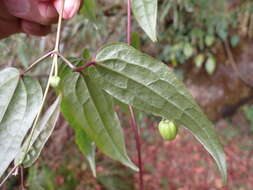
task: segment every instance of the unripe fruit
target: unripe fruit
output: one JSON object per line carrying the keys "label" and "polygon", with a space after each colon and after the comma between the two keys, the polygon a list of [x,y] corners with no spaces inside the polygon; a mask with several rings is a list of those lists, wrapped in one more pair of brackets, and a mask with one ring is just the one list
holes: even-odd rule
{"label": "unripe fruit", "polygon": [[158,126],[160,134],[163,138],[164,140],[168,140],[171,141],[175,139],[177,135],[178,131],[178,127],[174,124],[174,122],[167,120],[163,121],[161,121]]}
{"label": "unripe fruit", "polygon": [[59,86],[60,80],[61,80],[59,76],[53,76],[51,77],[49,82],[51,87],[56,88]]}

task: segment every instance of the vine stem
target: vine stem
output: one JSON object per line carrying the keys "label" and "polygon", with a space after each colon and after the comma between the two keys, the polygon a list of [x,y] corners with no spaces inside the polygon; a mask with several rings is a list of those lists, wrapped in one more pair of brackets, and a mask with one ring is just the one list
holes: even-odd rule
{"label": "vine stem", "polygon": [[39,63],[44,60],[56,52],[52,51],[51,51],[49,52],[35,60],[23,73],[27,73],[28,72]]}
{"label": "vine stem", "polygon": [[55,67],[55,71],[54,75],[57,76],[58,76],[58,54],[56,54],[60,51],[59,49],[61,34],[62,23],[63,17],[63,13],[65,4],[65,0],[62,0],[61,7],[59,15],[58,22],[57,30],[56,39],[54,51],[55,53],[53,59],[53,64]]}
{"label": "vine stem", "polygon": [[31,143],[32,138],[35,131],[36,126],[39,120],[39,118],[42,112],[49,90],[50,86],[50,79],[52,78],[53,74],[57,75],[58,73],[58,58],[60,39],[62,22],[64,7],[65,0],[62,0],[62,4],[58,22],[56,39],[55,46],[54,50],[47,53],[33,62],[25,71],[21,73],[21,76],[25,73],[29,71],[39,63],[45,59],[52,55],[54,56],[52,65],[45,91],[43,97],[42,103],[37,114],[31,130],[31,132],[28,137],[29,140],[27,141],[29,142],[25,152],[24,156],[19,163],[11,169],[11,170],[7,175],[2,181],[0,184],[0,187],[3,187],[2,186],[14,172],[22,163],[24,158],[28,151],[29,147]]}
{"label": "vine stem", "polygon": [[[135,135],[136,146],[138,157],[139,176],[139,188],[140,190],[144,190],[143,175],[143,166],[141,152],[141,143],[140,132],[137,125],[135,116],[133,108],[129,104],[129,110],[131,117],[131,126],[133,131]],[[131,0],[127,0],[127,41],[128,45],[131,45],[131,40],[132,22],[131,4],[132,3]]]}
{"label": "vine stem", "polygon": [[51,68],[45,91],[43,97],[42,103],[40,107],[37,115],[33,124],[31,132],[28,138],[29,138],[28,143],[24,156],[21,160],[21,163],[19,164],[22,164],[23,160],[28,152],[29,148],[31,144],[32,138],[34,134],[35,130],[41,114],[42,114],[43,108],[50,88],[50,81],[53,75],[58,75],[58,54],[57,54],[59,51],[60,38],[62,22],[62,18],[64,9],[64,4],[65,0],[62,0],[61,6],[61,10],[59,16],[58,24],[57,28],[57,32],[55,46],[54,50],[51,52],[55,53],[53,55],[53,62]]}
{"label": "vine stem", "polygon": [[39,111],[37,115],[33,124],[31,132],[28,138],[29,138],[27,147],[26,148],[24,156],[21,160],[19,164],[17,165],[22,164],[22,163],[25,158],[25,157],[28,152],[29,148],[31,144],[32,138],[35,132],[36,127],[43,109],[49,90],[50,86],[50,79],[52,78],[54,71],[55,66],[55,62],[53,62],[49,76],[45,91],[43,97],[42,103],[39,109]]}
{"label": "vine stem", "polygon": [[8,179],[15,171],[19,166],[14,166],[16,167],[13,167],[9,173],[7,175],[2,181],[0,184],[0,186],[1,188]]}

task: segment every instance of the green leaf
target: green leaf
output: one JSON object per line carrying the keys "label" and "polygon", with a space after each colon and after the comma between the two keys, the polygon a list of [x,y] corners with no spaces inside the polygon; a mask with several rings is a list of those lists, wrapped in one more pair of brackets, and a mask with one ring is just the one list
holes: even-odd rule
{"label": "green leaf", "polygon": [[196,56],[194,60],[195,65],[197,68],[201,68],[205,60],[205,56],[202,54],[200,54]]}
{"label": "green leaf", "polygon": [[194,54],[194,49],[190,43],[185,43],[184,46],[183,52],[186,57],[189,58]]}
{"label": "green leaf", "polygon": [[94,0],[85,0],[83,3],[83,8],[82,6],[81,12],[86,18],[94,22],[95,20],[96,22],[96,1]]}
{"label": "green leaf", "polygon": [[61,96],[58,96],[58,97],[45,113],[36,126],[32,137],[28,136],[28,137],[25,141],[20,151],[15,160],[15,165],[17,165],[21,164],[26,168],[31,166],[38,158],[44,146],[48,140],[52,133],[58,119],[60,112],[60,104]]}
{"label": "green leaf", "polygon": [[86,60],[90,60],[92,58],[90,53],[89,49],[85,48],[82,53],[82,57]]}
{"label": "green leaf", "polygon": [[[26,109],[27,103],[27,95],[23,81],[21,80],[16,88],[14,93],[11,97],[11,100],[5,113],[0,123],[0,176],[2,176],[4,172],[8,167],[16,155],[17,152],[20,145],[20,140],[22,141],[19,136],[20,124],[23,120]],[[0,95],[5,97],[6,100],[9,93],[2,92],[4,93]]]}
{"label": "green leaf", "polygon": [[126,104],[132,105],[136,108],[175,122],[176,124],[180,124],[189,129],[192,133],[200,142],[212,156],[216,162],[221,173],[224,179],[227,177],[225,155],[217,135],[212,124],[203,113],[183,84],[166,65],[148,56],[125,44],[119,43],[116,43],[107,45],[101,49],[96,58],[96,65],[88,69],[89,75],[93,77],[96,81],[100,83],[104,90],[110,95]]}
{"label": "green leaf", "polygon": [[19,81],[19,76],[20,74],[18,70],[14,68],[7,68],[1,71],[0,72],[0,122],[1,122],[13,96],[14,93]]}
{"label": "green leaf", "polygon": [[215,37],[212,35],[208,35],[206,36],[205,37],[205,43],[207,47],[211,47],[214,43],[215,41]]}
{"label": "green leaf", "polygon": [[[61,107],[61,113],[62,111],[64,117],[75,131],[75,141],[78,146],[79,150],[83,153],[87,160],[93,173],[94,177],[96,177],[96,172],[95,153],[95,147],[94,143],[86,133],[83,126],[82,120],[82,116],[80,110],[78,111],[70,109],[73,107],[68,107],[68,99],[66,99],[64,95],[62,100]],[[65,72],[61,72],[63,79],[68,75],[70,75],[72,71],[69,69],[65,68]],[[62,88],[60,89],[64,89],[65,81],[63,81]]]}
{"label": "green leaf", "polygon": [[61,108],[63,113],[68,116],[67,121],[68,119],[74,128],[80,128],[84,129],[85,133],[92,139],[100,150],[113,159],[117,160],[121,162],[125,165],[135,170],[137,170],[136,166],[131,162],[127,155],[124,140],[123,132],[116,114],[113,109],[111,98],[102,91],[97,84],[93,81],[87,76],[82,75],[79,73],[69,73],[63,80],[61,85],[63,97],[62,104]]}
{"label": "green leaf", "polygon": [[96,177],[96,167],[95,156],[95,152],[96,148],[95,143],[93,143],[91,139],[88,137],[83,128],[76,128],[75,131],[75,141],[79,148],[82,153],[83,153],[87,160],[90,166],[94,177]]}
{"label": "green leaf", "polygon": [[140,36],[138,32],[132,32],[131,37],[131,46],[132,46],[137,49],[140,49],[141,47],[141,41]]}
{"label": "green leaf", "polygon": [[216,61],[215,57],[211,55],[207,60],[205,64],[205,68],[209,75],[211,75],[215,72],[216,66]]}
{"label": "green leaf", "polygon": [[[38,81],[29,77],[25,77],[17,83],[19,79],[19,71],[13,68],[8,68],[1,72],[0,78],[1,84],[1,97],[3,101],[8,100],[5,102],[9,102],[7,110],[5,106],[1,107],[1,111],[6,110],[4,114],[0,123],[0,145],[1,149],[0,154],[0,175],[2,175],[9,165],[13,160],[19,151],[23,140],[25,136],[30,128],[38,112],[38,110],[42,101],[42,90]],[[5,74],[8,74],[10,78],[9,80],[1,80],[8,75]],[[8,84],[8,88],[4,87]],[[10,89],[12,90],[10,94]],[[16,89],[13,88],[16,87]]]}
{"label": "green leaf", "polygon": [[132,0],[132,9],[133,13],[139,24],[152,41],[157,41],[157,36],[156,32],[157,24],[157,19],[158,1],[156,0]]}
{"label": "green leaf", "polygon": [[233,35],[231,38],[230,43],[233,48],[234,48],[238,45],[240,41],[240,37],[237,35]]}

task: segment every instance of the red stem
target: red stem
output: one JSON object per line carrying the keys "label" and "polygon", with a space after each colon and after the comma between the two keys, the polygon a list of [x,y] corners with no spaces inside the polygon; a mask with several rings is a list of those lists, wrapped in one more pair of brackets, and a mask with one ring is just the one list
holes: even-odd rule
{"label": "red stem", "polygon": [[[143,175],[143,167],[141,153],[141,143],[140,132],[137,125],[136,120],[133,109],[130,105],[129,108],[129,109],[131,116],[131,126],[135,135],[136,147],[138,155],[138,159],[139,175],[139,188],[140,190],[144,190]],[[131,0],[128,0],[127,13],[127,41],[128,45],[131,45],[131,32],[132,28],[131,11]]]}
{"label": "red stem", "polygon": [[132,17],[131,12],[131,0],[128,0],[127,13],[127,42],[130,46],[131,44],[131,34],[132,26],[132,22],[131,15]]}
{"label": "red stem", "polygon": [[130,105],[129,107],[129,109],[131,116],[131,126],[133,131],[135,135],[136,147],[138,155],[138,159],[139,175],[139,188],[140,190],[144,190],[143,177],[143,167],[141,153],[141,142],[140,133],[138,129],[138,127],[136,123],[136,120],[133,109]]}
{"label": "red stem", "polygon": [[75,71],[79,72],[86,69],[87,68],[91,66],[96,64],[95,60],[94,62],[93,60],[92,62],[90,62],[83,66],[77,67],[74,69]]}

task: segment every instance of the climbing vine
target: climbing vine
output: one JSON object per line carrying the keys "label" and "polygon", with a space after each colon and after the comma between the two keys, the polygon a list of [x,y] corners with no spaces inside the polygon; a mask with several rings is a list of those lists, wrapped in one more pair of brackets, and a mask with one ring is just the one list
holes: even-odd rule
{"label": "climbing vine", "polygon": [[[59,16],[55,46],[53,50],[47,53],[35,61],[22,71],[12,67],[7,67],[0,71],[0,176],[4,175],[9,166],[13,163],[13,168],[4,178],[1,185],[16,171],[22,167],[30,167],[36,162],[44,146],[51,135],[61,112],[75,132],[76,143],[86,157],[94,176],[96,176],[95,149],[97,148],[111,158],[140,173],[140,189],[143,189],[140,134],[134,118],[134,108],[159,117],[163,120],[173,121],[173,125],[187,128],[213,157],[225,182],[227,177],[225,155],[221,144],[213,126],[201,110],[183,84],[165,64],[131,46],[132,20],[131,12],[139,25],[152,41],[157,41],[157,26],[158,0],[128,0],[126,4],[127,12],[127,43],[118,42],[102,45],[92,57],[87,49],[84,53],[84,58],[66,58],[59,49],[62,25],[62,11]],[[135,134],[139,162],[137,166],[132,162],[127,153],[123,133],[119,119],[113,107],[113,98],[129,106],[131,124]],[[44,92],[38,80],[26,75],[46,59],[51,59],[50,71]],[[94,7],[96,1],[86,0],[82,10],[91,19],[95,19]],[[55,101],[46,109],[45,104],[48,99],[48,94],[51,90],[55,92]],[[64,0],[61,5],[63,10]]]}

